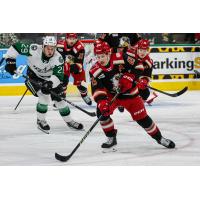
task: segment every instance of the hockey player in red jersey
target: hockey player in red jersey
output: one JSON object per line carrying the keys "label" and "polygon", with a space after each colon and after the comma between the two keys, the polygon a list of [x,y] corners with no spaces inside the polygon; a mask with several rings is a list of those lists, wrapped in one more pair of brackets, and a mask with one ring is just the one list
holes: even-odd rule
{"label": "hockey player in red jersey", "polygon": [[82,97],[86,104],[90,105],[93,103],[88,95],[86,80],[85,75],[85,71],[83,67],[84,55],[85,54],[84,45],[78,40],[77,35],[76,33],[68,33],[67,32],[65,42],[64,40],[60,41],[58,41],[57,49],[59,52],[63,57],[65,61],[65,66],[69,73],[70,74],[73,76],[74,80],[74,85],[76,85]]}
{"label": "hockey player in red jersey", "polygon": [[[135,33],[103,33],[99,38],[97,41],[97,43],[101,42],[103,41],[108,43],[112,50],[112,53],[123,52],[121,51],[125,52],[132,46],[134,46],[141,38],[141,36],[139,34]],[[124,112],[124,108],[121,106],[119,106],[118,109],[120,112]]]}
{"label": "hockey player in red jersey", "polygon": [[139,61],[140,61],[143,66],[144,66],[144,70],[142,74],[138,80],[137,79],[138,85],[140,95],[144,101],[150,105],[157,96],[157,95],[154,91],[151,95],[149,88],[147,87],[151,79],[153,67],[153,60],[150,58],[149,53],[150,44],[148,40],[144,39],[141,39],[135,46],[127,50],[127,54],[131,55],[133,57]]}
{"label": "hockey player in red jersey", "polygon": [[[114,123],[111,117],[115,109],[119,106],[123,106],[131,115],[133,120],[134,120],[154,139],[160,144],[168,148],[175,148],[175,143],[172,141],[163,137],[160,131],[156,125],[153,121],[148,115],[144,106],[142,98],[138,95],[139,93],[138,88],[136,82],[142,74],[144,69],[144,66],[134,58],[127,54],[122,52],[120,53],[115,53],[111,54],[109,45],[105,42],[102,42],[96,45],[95,44],[94,52],[97,57],[97,63],[90,69],[91,83],[93,97],[97,105],[97,116],[103,115],[100,121],[101,126],[108,140],[107,142],[103,143],[101,147],[105,150],[114,150],[114,148],[117,144],[117,138],[116,140],[117,131],[114,126]],[[111,100],[120,89],[120,93],[115,101],[110,105]]]}

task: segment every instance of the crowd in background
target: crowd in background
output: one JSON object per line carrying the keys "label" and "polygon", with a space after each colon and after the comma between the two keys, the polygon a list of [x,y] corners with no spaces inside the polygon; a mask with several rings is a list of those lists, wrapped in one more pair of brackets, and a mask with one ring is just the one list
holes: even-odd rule
{"label": "crowd in background", "polygon": [[[140,34],[143,38],[148,39],[150,40],[151,44],[200,44],[200,33],[140,33]],[[42,43],[42,40],[44,36],[49,35],[53,35],[60,39],[66,35],[63,33],[0,33],[0,48],[6,48],[18,41],[26,42],[31,43]],[[79,40],[80,39],[85,40],[92,39],[96,39],[102,34],[100,33],[78,33]]]}

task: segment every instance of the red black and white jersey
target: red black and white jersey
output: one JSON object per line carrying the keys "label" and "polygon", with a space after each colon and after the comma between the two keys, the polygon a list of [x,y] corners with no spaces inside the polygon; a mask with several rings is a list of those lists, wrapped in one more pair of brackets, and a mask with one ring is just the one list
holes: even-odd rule
{"label": "red black and white jersey", "polygon": [[125,40],[129,41],[130,45],[133,46],[141,39],[140,35],[136,33],[103,33],[98,40],[107,42],[110,46],[112,49],[114,54],[115,53],[121,51],[122,48],[125,49],[127,48],[123,48],[120,43],[121,40]]}
{"label": "red black and white jersey", "polygon": [[70,47],[68,46],[66,41],[64,40],[60,40],[59,42],[58,40],[57,48],[58,52],[62,55],[64,60],[69,64],[75,64],[80,68],[80,72],[83,67],[84,56],[85,54],[84,46],[79,40],[73,45],[75,46]]}
{"label": "red black and white jersey", "polygon": [[137,54],[136,53],[136,49],[134,48],[130,48],[132,49],[128,49],[126,53],[130,56],[136,59],[137,60],[138,60],[139,65],[141,65],[144,69],[142,75],[138,78],[144,78],[144,77],[148,79],[150,81],[152,75],[153,65],[153,61],[150,57],[149,55],[145,56],[143,59],[139,58]]}
{"label": "red black and white jersey", "polygon": [[[97,102],[102,99],[106,99],[108,93],[115,94],[116,94],[117,90],[119,86],[119,79],[123,74],[124,73],[129,73],[134,74],[135,78],[135,79],[139,78],[142,73],[143,73],[144,67],[137,65],[139,64],[137,60],[125,53],[121,52],[119,53],[113,53],[111,56],[110,62],[107,66],[103,66],[99,63],[97,62],[90,70],[91,83],[92,93],[94,100]],[[118,99],[119,98],[123,99],[124,98],[131,98],[138,95],[138,89],[135,82],[133,82],[132,88],[125,93],[119,95]]]}

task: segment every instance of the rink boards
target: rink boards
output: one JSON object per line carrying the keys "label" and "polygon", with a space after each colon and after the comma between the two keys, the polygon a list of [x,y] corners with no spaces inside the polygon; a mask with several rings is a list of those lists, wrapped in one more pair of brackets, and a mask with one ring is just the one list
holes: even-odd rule
{"label": "rink boards", "polygon": [[[188,85],[189,90],[200,90],[200,79],[196,78],[193,70],[200,70],[200,46],[194,45],[187,45],[165,46],[151,45],[151,53],[150,55],[154,62],[151,86],[157,88],[161,90],[166,90],[170,91],[179,90]],[[26,89],[24,84],[24,80],[22,77],[12,76],[7,73],[4,69],[5,65],[4,61],[0,67],[0,96],[15,95],[22,95]],[[89,70],[94,62],[90,61],[93,60],[94,56],[91,50],[92,46],[87,46],[86,51],[86,55],[84,63],[84,67],[86,72],[86,77],[88,86],[90,92],[89,74]],[[27,65],[26,56],[19,56],[17,60],[17,65],[20,72],[26,74]],[[70,82],[67,93],[74,96],[78,94],[77,88],[73,84],[73,80],[74,79],[70,78]],[[3,56],[7,50],[2,48],[0,51],[0,60]],[[91,53],[87,53],[88,50]],[[29,92],[26,94],[30,94]]]}

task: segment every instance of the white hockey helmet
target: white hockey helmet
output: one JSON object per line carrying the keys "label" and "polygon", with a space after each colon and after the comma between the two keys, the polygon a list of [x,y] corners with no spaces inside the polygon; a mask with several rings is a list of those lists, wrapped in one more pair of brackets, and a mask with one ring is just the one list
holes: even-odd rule
{"label": "white hockey helmet", "polygon": [[57,41],[55,37],[53,36],[46,36],[43,41],[43,47],[46,46],[54,46],[54,48],[57,44]]}

